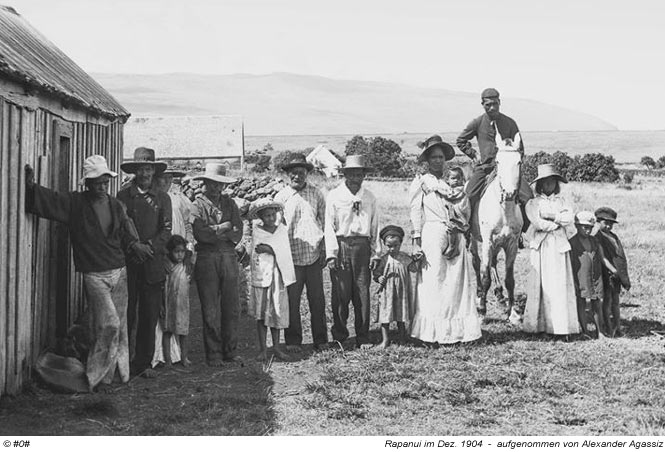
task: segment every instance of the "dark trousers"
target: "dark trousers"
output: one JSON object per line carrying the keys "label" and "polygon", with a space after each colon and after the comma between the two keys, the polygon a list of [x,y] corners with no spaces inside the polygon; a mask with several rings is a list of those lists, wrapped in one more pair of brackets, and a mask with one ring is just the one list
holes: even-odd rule
{"label": "dark trousers", "polygon": [[355,321],[356,343],[360,345],[369,342],[370,292],[369,294],[370,280],[369,262],[370,258],[370,246],[368,238],[338,238],[339,248],[338,259],[339,269],[331,272],[332,288],[331,301],[333,317],[333,325],[331,332],[334,340],[342,342],[348,338],[349,334],[347,327],[347,323],[349,312],[349,302],[353,303]]}
{"label": "dark trousers", "polygon": [[[488,177],[496,167],[496,163],[483,163],[475,166],[467,184],[465,191],[469,199],[472,211],[473,213],[488,183]],[[533,193],[527,181],[521,176],[517,197],[520,207],[524,224],[523,231],[526,231],[530,223],[526,215],[524,207],[527,201],[533,197]]]}
{"label": "dark trousers", "polygon": [[233,359],[238,341],[237,328],[239,320],[239,303],[238,282],[239,274],[237,256],[234,250],[226,251],[200,253],[197,257],[195,268],[195,277],[202,310],[204,346],[207,362]]}
{"label": "dark trousers", "polygon": [[302,326],[300,312],[300,305],[303,288],[306,286],[311,319],[311,327],[314,345],[318,345],[327,343],[328,339],[326,328],[325,299],[323,286],[322,269],[318,261],[307,266],[295,266],[295,270],[296,282],[288,287],[289,309],[289,326],[285,331],[285,341],[287,345],[302,345]]}
{"label": "dark trousers", "polygon": [[134,350],[133,367],[136,373],[150,368],[154,353],[155,339],[155,330],[159,317],[160,310],[163,303],[164,289],[164,281],[151,284],[146,282],[145,274],[143,265],[127,264],[128,295],[128,306],[127,317],[129,337],[129,350]]}

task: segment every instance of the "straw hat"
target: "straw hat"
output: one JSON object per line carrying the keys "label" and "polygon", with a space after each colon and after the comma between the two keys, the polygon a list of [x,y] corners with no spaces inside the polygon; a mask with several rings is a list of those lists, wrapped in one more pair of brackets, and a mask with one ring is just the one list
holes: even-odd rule
{"label": "straw hat", "polygon": [[552,164],[542,164],[538,166],[537,171],[538,172],[537,177],[533,180],[532,184],[534,184],[538,181],[549,177],[553,177],[564,183],[568,183],[566,178],[557,173]]}
{"label": "straw hat", "polygon": [[232,177],[226,175],[226,165],[221,163],[207,163],[206,165],[204,174],[195,176],[190,179],[195,180],[209,180],[221,183],[228,184],[236,182],[236,179]]}
{"label": "straw hat", "polygon": [[103,175],[108,175],[114,178],[117,177],[118,174],[110,170],[108,167],[106,159],[100,155],[93,155],[87,158],[86,158],[83,164],[83,174],[82,178],[80,182],[81,185],[85,184],[86,179],[94,179],[99,177]]}
{"label": "straw hat", "polygon": [[455,150],[451,145],[447,143],[442,140],[441,136],[437,135],[434,135],[426,139],[426,140],[417,144],[423,150],[418,158],[418,162],[424,162],[427,158],[429,154],[434,148],[438,147],[442,149],[444,153],[444,157],[447,161],[452,159],[455,155]]}
{"label": "straw hat", "polygon": [[250,204],[249,211],[248,215],[249,219],[257,219],[258,215],[261,211],[269,208],[273,208],[281,210],[283,209],[283,204],[279,203],[268,197],[269,198],[264,198],[254,201]]}
{"label": "straw hat", "polygon": [[156,174],[164,171],[167,167],[167,163],[155,160],[155,151],[152,149],[144,147],[135,148],[133,161],[121,164],[121,170],[127,173],[134,174],[139,167],[146,164],[152,164],[155,169]]}
{"label": "straw hat", "polygon": [[305,168],[308,172],[313,170],[314,166],[311,163],[307,162],[306,157],[302,154],[297,153],[292,155],[289,161],[281,166],[282,171],[288,171],[293,168],[297,167],[301,167]]}
{"label": "straw hat", "polygon": [[347,156],[344,166],[339,170],[343,172],[346,170],[351,169],[363,169],[367,172],[373,169],[365,164],[365,156],[357,154],[358,155],[351,155]]}
{"label": "straw hat", "polygon": [[601,207],[595,211],[595,217],[597,221],[603,220],[615,223],[618,223],[617,219],[617,212],[609,207]]}
{"label": "straw hat", "polygon": [[594,226],[595,222],[595,217],[593,213],[589,211],[582,211],[575,215],[575,224],[590,226]]}

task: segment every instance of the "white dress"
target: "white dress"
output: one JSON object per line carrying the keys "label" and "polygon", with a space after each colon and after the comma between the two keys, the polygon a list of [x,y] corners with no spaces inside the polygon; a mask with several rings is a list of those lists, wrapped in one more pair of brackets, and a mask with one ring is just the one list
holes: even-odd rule
{"label": "white dress", "polygon": [[[472,286],[472,274],[471,261],[466,249],[465,239],[461,237],[459,243],[459,254],[451,259],[446,259],[442,254],[448,244],[447,226],[450,221],[448,203],[441,194],[450,188],[442,181],[429,173],[415,178],[410,188],[411,210],[411,220],[415,237],[421,236],[421,246],[425,256],[425,260],[417,279],[414,303],[414,313],[411,329],[411,336],[426,342],[435,342],[443,344],[472,341],[481,338],[481,323],[475,307],[475,292]],[[464,213],[467,221],[470,214],[468,199],[464,199],[456,204],[456,209]]]}
{"label": "white dress", "polygon": [[[273,233],[268,232],[257,225],[253,228],[251,251],[251,284],[249,312],[258,320],[262,320],[266,327],[281,329],[289,328],[289,305],[287,287],[295,282],[295,273],[286,226],[280,223]],[[257,253],[253,250],[259,244],[271,245],[275,255],[264,253]]]}
{"label": "white dress", "polygon": [[[541,194],[527,202],[525,210],[531,224],[527,233],[530,250],[530,268],[527,291],[527,300],[523,320],[523,328],[525,332],[536,333],[543,332],[559,335],[575,334],[580,332],[577,311],[574,282],[571,263],[569,239],[575,234],[574,217],[572,209],[561,195],[555,194],[548,196]],[[556,214],[556,222],[543,219],[542,214]]]}

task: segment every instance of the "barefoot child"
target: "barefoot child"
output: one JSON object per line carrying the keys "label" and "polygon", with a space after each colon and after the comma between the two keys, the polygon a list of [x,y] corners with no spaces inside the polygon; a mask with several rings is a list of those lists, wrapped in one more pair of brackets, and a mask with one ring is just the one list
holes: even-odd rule
{"label": "barefoot child", "polygon": [[442,254],[449,259],[456,257],[459,253],[458,247],[461,234],[464,234],[468,228],[468,222],[460,207],[465,196],[464,188],[465,180],[463,170],[459,167],[454,167],[449,170],[447,177],[446,182],[451,188],[451,194],[443,197],[451,203],[446,205],[452,228],[447,232],[448,241],[448,245]]}
{"label": "barefoot child", "polygon": [[410,256],[400,250],[404,235],[404,230],[400,226],[388,225],[381,230],[379,236],[387,251],[374,270],[374,280],[380,284],[379,293],[378,321],[381,325],[382,341],[377,347],[382,349],[387,347],[389,343],[389,329],[391,321],[396,321],[399,334],[399,343],[404,345],[406,337],[405,323],[410,321],[410,312],[412,304],[411,277],[407,268],[412,260]]}
{"label": "barefoot child", "polygon": [[603,267],[607,268],[610,272],[615,273],[616,269],[605,257],[601,246],[597,238],[591,235],[595,220],[592,212],[582,211],[575,216],[575,225],[578,233],[569,240],[571,248],[571,260],[577,303],[578,318],[583,334],[588,334],[586,309],[591,308],[593,312],[593,321],[595,325],[597,338],[605,337],[605,321],[602,308],[603,296]]}
{"label": "barefoot child", "polygon": [[601,207],[595,211],[596,223],[594,230],[595,235],[599,240],[604,253],[607,259],[613,264],[617,271],[613,274],[607,271],[603,273],[604,289],[605,296],[603,306],[604,314],[607,325],[609,335],[613,337],[620,334],[620,319],[619,296],[622,287],[626,290],[630,290],[631,284],[628,273],[627,262],[624,250],[620,240],[612,231],[614,224],[617,223],[617,212],[608,207]]}
{"label": "barefoot child", "polygon": [[180,349],[181,364],[185,367],[189,366],[187,337],[189,328],[189,289],[191,277],[191,267],[187,261],[188,252],[187,247],[188,242],[181,235],[172,235],[166,245],[168,256],[165,264],[167,273],[165,288],[165,299],[164,324],[162,342],[164,361],[166,365],[171,365],[171,336],[176,334],[176,341]]}
{"label": "barefoot child", "polygon": [[285,225],[278,221],[278,212],[283,208],[281,204],[268,198],[256,200],[252,203],[249,210],[250,219],[261,219],[252,229],[251,262],[251,291],[249,311],[256,318],[260,352],[256,359],[260,361],[267,360],[266,342],[267,328],[271,330],[273,349],[273,354],[280,359],[288,359],[288,355],[282,351],[280,343],[280,330],[288,328],[289,324],[289,307],[287,287],[296,281],[287,229]]}

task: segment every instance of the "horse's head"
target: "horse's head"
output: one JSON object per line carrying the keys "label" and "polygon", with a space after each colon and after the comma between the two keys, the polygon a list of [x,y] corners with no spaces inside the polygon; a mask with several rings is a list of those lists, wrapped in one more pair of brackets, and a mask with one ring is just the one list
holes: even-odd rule
{"label": "horse's head", "polygon": [[509,139],[502,139],[497,129],[496,132],[496,140],[497,152],[496,156],[497,172],[497,177],[501,191],[501,202],[514,200],[519,187],[521,173],[522,155],[520,151],[521,137],[518,131],[513,140]]}

